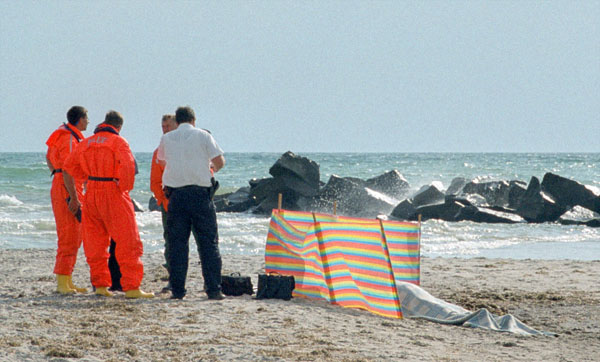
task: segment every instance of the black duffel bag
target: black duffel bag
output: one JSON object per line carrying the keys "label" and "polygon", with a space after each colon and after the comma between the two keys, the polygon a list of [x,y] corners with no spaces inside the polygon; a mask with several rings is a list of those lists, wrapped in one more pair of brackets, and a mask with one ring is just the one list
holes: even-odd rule
{"label": "black duffel bag", "polygon": [[290,300],[292,297],[292,292],[295,287],[295,281],[294,276],[287,276],[274,273],[267,274],[258,274],[258,287],[256,299],[277,299]]}
{"label": "black duffel bag", "polygon": [[244,294],[252,295],[254,293],[252,284],[250,276],[241,276],[238,272],[227,275],[223,275],[222,278],[221,289],[222,287],[222,293],[229,296],[240,296]]}

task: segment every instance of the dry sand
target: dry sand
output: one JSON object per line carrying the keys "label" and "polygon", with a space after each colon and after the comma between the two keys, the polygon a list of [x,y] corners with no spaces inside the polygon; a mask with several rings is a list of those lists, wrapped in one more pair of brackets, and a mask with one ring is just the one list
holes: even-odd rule
{"label": "dry sand", "polygon": [[[188,295],[184,301],[173,301],[163,294],[152,300],[126,300],[121,292],[115,298],[104,298],[93,295],[62,296],[55,293],[55,279],[52,273],[54,250],[0,250],[2,273],[0,288],[0,361],[74,360],[81,361],[199,361],[257,360],[262,361],[381,361],[385,360],[442,361],[486,360],[491,361],[527,360],[542,361],[575,361],[600,360],[600,262],[562,261],[424,258],[422,262],[422,286],[433,295],[472,310],[485,307],[498,314],[510,313],[536,329],[558,333],[558,337],[526,337],[480,329],[442,325],[416,319],[395,320],[377,316],[364,311],[341,308],[317,301],[295,298],[288,302],[279,300],[254,300],[251,296],[229,297],[222,301],[208,301],[201,290],[203,284],[197,259],[192,256],[188,278]],[[162,253],[144,254],[145,274],[142,289],[157,292],[165,285]],[[235,271],[251,276],[256,287],[258,273],[265,267],[262,256],[229,256],[224,256],[224,273]],[[87,266],[81,252],[73,278],[77,285],[89,287]]]}

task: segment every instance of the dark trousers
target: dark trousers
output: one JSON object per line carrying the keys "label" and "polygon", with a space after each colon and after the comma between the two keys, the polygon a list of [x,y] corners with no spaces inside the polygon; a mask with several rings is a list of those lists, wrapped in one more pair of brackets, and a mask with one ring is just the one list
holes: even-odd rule
{"label": "dark trousers", "polygon": [[197,186],[185,186],[173,190],[169,198],[169,205],[167,217],[168,261],[170,271],[169,276],[173,297],[183,297],[186,293],[185,284],[187,275],[189,254],[189,238],[193,227],[197,233],[196,237],[205,285],[207,295],[211,296],[221,292],[221,271],[222,263],[218,245],[218,232],[215,207],[209,196],[209,189]]}
{"label": "dark trousers", "polygon": [[[167,212],[161,204],[160,208],[162,221],[163,231],[163,237],[165,242],[164,245],[164,252],[165,262],[164,266],[167,270],[170,274],[169,259],[169,246],[167,230]],[[192,233],[196,242],[198,250],[198,254],[200,255],[201,250],[199,241],[198,232],[192,224]]]}
{"label": "dark trousers", "polygon": [[112,238],[110,242],[108,264],[109,270],[111,277],[111,285],[110,290],[117,290],[121,291],[122,287],[120,282],[122,275],[120,271],[120,267],[117,261],[115,253],[116,245],[115,241]]}

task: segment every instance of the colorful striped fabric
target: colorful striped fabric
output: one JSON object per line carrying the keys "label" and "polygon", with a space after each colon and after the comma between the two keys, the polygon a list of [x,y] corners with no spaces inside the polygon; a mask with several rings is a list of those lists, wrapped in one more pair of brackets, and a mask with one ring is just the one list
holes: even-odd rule
{"label": "colorful striped fabric", "polygon": [[399,280],[419,284],[419,249],[420,229],[419,224],[347,217],[324,214],[283,210],[273,210],[265,253],[266,272],[275,272],[286,275],[294,275],[296,280],[295,296],[324,299],[332,303],[346,307],[361,308],[383,316],[398,318],[402,317],[395,281]]}

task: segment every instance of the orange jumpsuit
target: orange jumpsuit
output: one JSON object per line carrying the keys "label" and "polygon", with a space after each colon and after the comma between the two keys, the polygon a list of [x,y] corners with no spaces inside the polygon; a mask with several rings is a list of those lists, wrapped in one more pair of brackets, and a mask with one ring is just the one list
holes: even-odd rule
{"label": "orange jumpsuit", "polygon": [[121,283],[123,291],[139,289],[143,276],[143,265],[141,258],[143,247],[140,239],[133,206],[128,192],[133,189],[135,173],[135,161],[127,141],[119,135],[115,127],[102,123],[96,130],[94,135],[83,140],[66,162],[64,168],[73,177],[87,179],[87,187],[82,204],[82,218],[85,256],[90,267],[91,281],[95,287],[109,287],[112,283],[107,261],[109,257],[108,249],[111,237],[116,243],[115,255],[122,274]]}
{"label": "orange jumpsuit", "polygon": [[[51,134],[46,143],[48,147],[46,156],[56,171],[52,182],[51,191],[51,201],[55,220],[58,239],[57,246],[57,250],[54,273],[61,275],[71,275],[73,271],[76,260],[77,254],[82,242],[82,234],[81,225],[73,214],[69,211],[67,201],[69,195],[64,185],[63,176],[61,170],[66,159],[75,148],[83,137],[82,133],[76,128],[68,123],[64,123],[55,131]],[[75,179],[76,190],[80,198],[82,194],[82,179]]]}
{"label": "orange jumpsuit", "polygon": [[162,178],[164,171],[164,165],[159,164],[157,157],[157,153],[158,149],[156,149],[153,154],[151,167],[150,184],[150,188],[155,197],[157,201],[158,206],[163,205],[164,210],[167,211],[168,209],[168,200],[164,194],[162,183]]}

